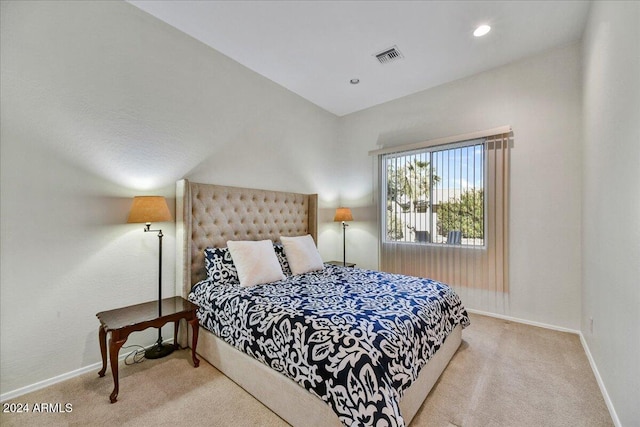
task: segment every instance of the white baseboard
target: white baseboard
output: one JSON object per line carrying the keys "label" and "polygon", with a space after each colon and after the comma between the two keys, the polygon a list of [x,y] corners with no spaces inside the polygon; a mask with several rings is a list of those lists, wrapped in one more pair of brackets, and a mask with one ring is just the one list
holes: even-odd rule
{"label": "white baseboard", "polygon": [[586,354],[598,384],[606,404],[613,422],[616,427],[623,427],[618,417],[612,402],[602,379],[600,375],[585,338],[582,333],[579,334],[581,342]]}
{"label": "white baseboard", "polygon": [[472,309],[467,309],[467,312],[501,319],[518,323],[525,324],[558,331],[572,333],[580,336],[580,331],[576,330],[553,325],[532,321],[527,320],[499,314]]}
{"label": "white baseboard", "polygon": [[606,404],[613,422],[616,427],[622,427],[621,423],[601,377],[586,341],[581,331],[571,329],[527,320],[494,313],[471,309],[466,309],[470,313],[477,314],[509,321],[535,326],[558,331],[572,333],[578,335],[599,387],[604,400]]}
{"label": "white baseboard", "polygon": [[[98,362],[73,371],[62,374],[55,377],[32,384],[15,390],[4,393],[0,395],[0,402],[4,402],[21,396],[23,395],[49,386],[84,374],[95,370],[97,372],[102,366],[102,362]],[[119,362],[121,362],[129,356],[131,352],[119,355]],[[163,341],[163,343],[169,344],[173,344],[173,338]],[[150,348],[154,345],[152,344],[144,349]],[[108,364],[108,371],[110,368]],[[109,376],[108,372],[106,376]]]}
{"label": "white baseboard", "polygon": [[[0,402],[2,402],[16,398],[28,393],[38,390],[63,381],[70,379],[95,370],[96,372],[102,367],[102,362],[98,362],[67,373],[17,389],[0,395]],[[126,355],[118,357],[121,362],[126,356]]]}

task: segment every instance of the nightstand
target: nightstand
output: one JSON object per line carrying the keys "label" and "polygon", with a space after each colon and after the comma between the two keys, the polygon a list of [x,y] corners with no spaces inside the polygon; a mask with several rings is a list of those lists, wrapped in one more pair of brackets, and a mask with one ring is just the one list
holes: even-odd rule
{"label": "nightstand", "polygon": [[347,262],[346,265],[341,261],[329,261],[325,263],[328,264],[339,266],[344,266],[353,268],[357,265],[354,263]]}
{"label": "nightstand", "polygon": [[162,300],[162,316],[158,316],[158,300],[102,312],[96,314],[100,322],[99,337],[102,359],[102,368],[98,373],[100,377],[104,377],[107,366],[107,332],[111,334],[109,341],[109,355],[114,384],[114,389],[110,396],[111,403],[115,403],[119,392],[118,355],[120,349],[127,339],[130,333],[152,327],[159,328],[169,322],[174,322],[174,344],[178,349],[177,338],[180,319],[184,319],[192,326],[193,336],[191,345],[192,349],[192,360],[195,368],[199,367],[199,360],[196,356],[196,351],[198,336],[198,320],[196,316],[197,305],[177,296]]}

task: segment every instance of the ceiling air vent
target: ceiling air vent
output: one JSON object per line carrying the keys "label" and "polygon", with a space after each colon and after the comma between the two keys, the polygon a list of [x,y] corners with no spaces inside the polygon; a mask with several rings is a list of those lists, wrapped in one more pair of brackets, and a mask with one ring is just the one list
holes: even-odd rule
{"label": "ceiling air vent", "polygon": [[403,58],[402,53],[398,50],[397,46],[392,46],[392,47],[384,50],[374,55],[380,63],[384,64],[399,60]]}

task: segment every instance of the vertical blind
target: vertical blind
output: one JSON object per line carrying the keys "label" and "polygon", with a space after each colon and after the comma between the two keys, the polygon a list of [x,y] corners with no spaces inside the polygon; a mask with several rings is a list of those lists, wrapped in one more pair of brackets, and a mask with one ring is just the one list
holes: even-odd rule
{"label": "vertical blind", "polygon": [[380,267],[384,271],[431,278],[456,287],[473,288],[504,293],[508,292],[509,179],[511,132],[503,133],[403,151],[386,150],[379,154],[380,176]]}

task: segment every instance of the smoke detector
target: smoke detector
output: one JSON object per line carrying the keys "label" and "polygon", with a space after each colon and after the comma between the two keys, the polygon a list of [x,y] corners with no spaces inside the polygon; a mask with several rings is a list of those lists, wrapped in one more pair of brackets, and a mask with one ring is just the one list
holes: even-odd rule
{"label": "smoke detector", "polygon": [[386,64],[392,62],[402,59],[404,57],[400,51],[398,50],[397,46],[393,46],[375,54],[374,55],[378,61],[382,64]]}

